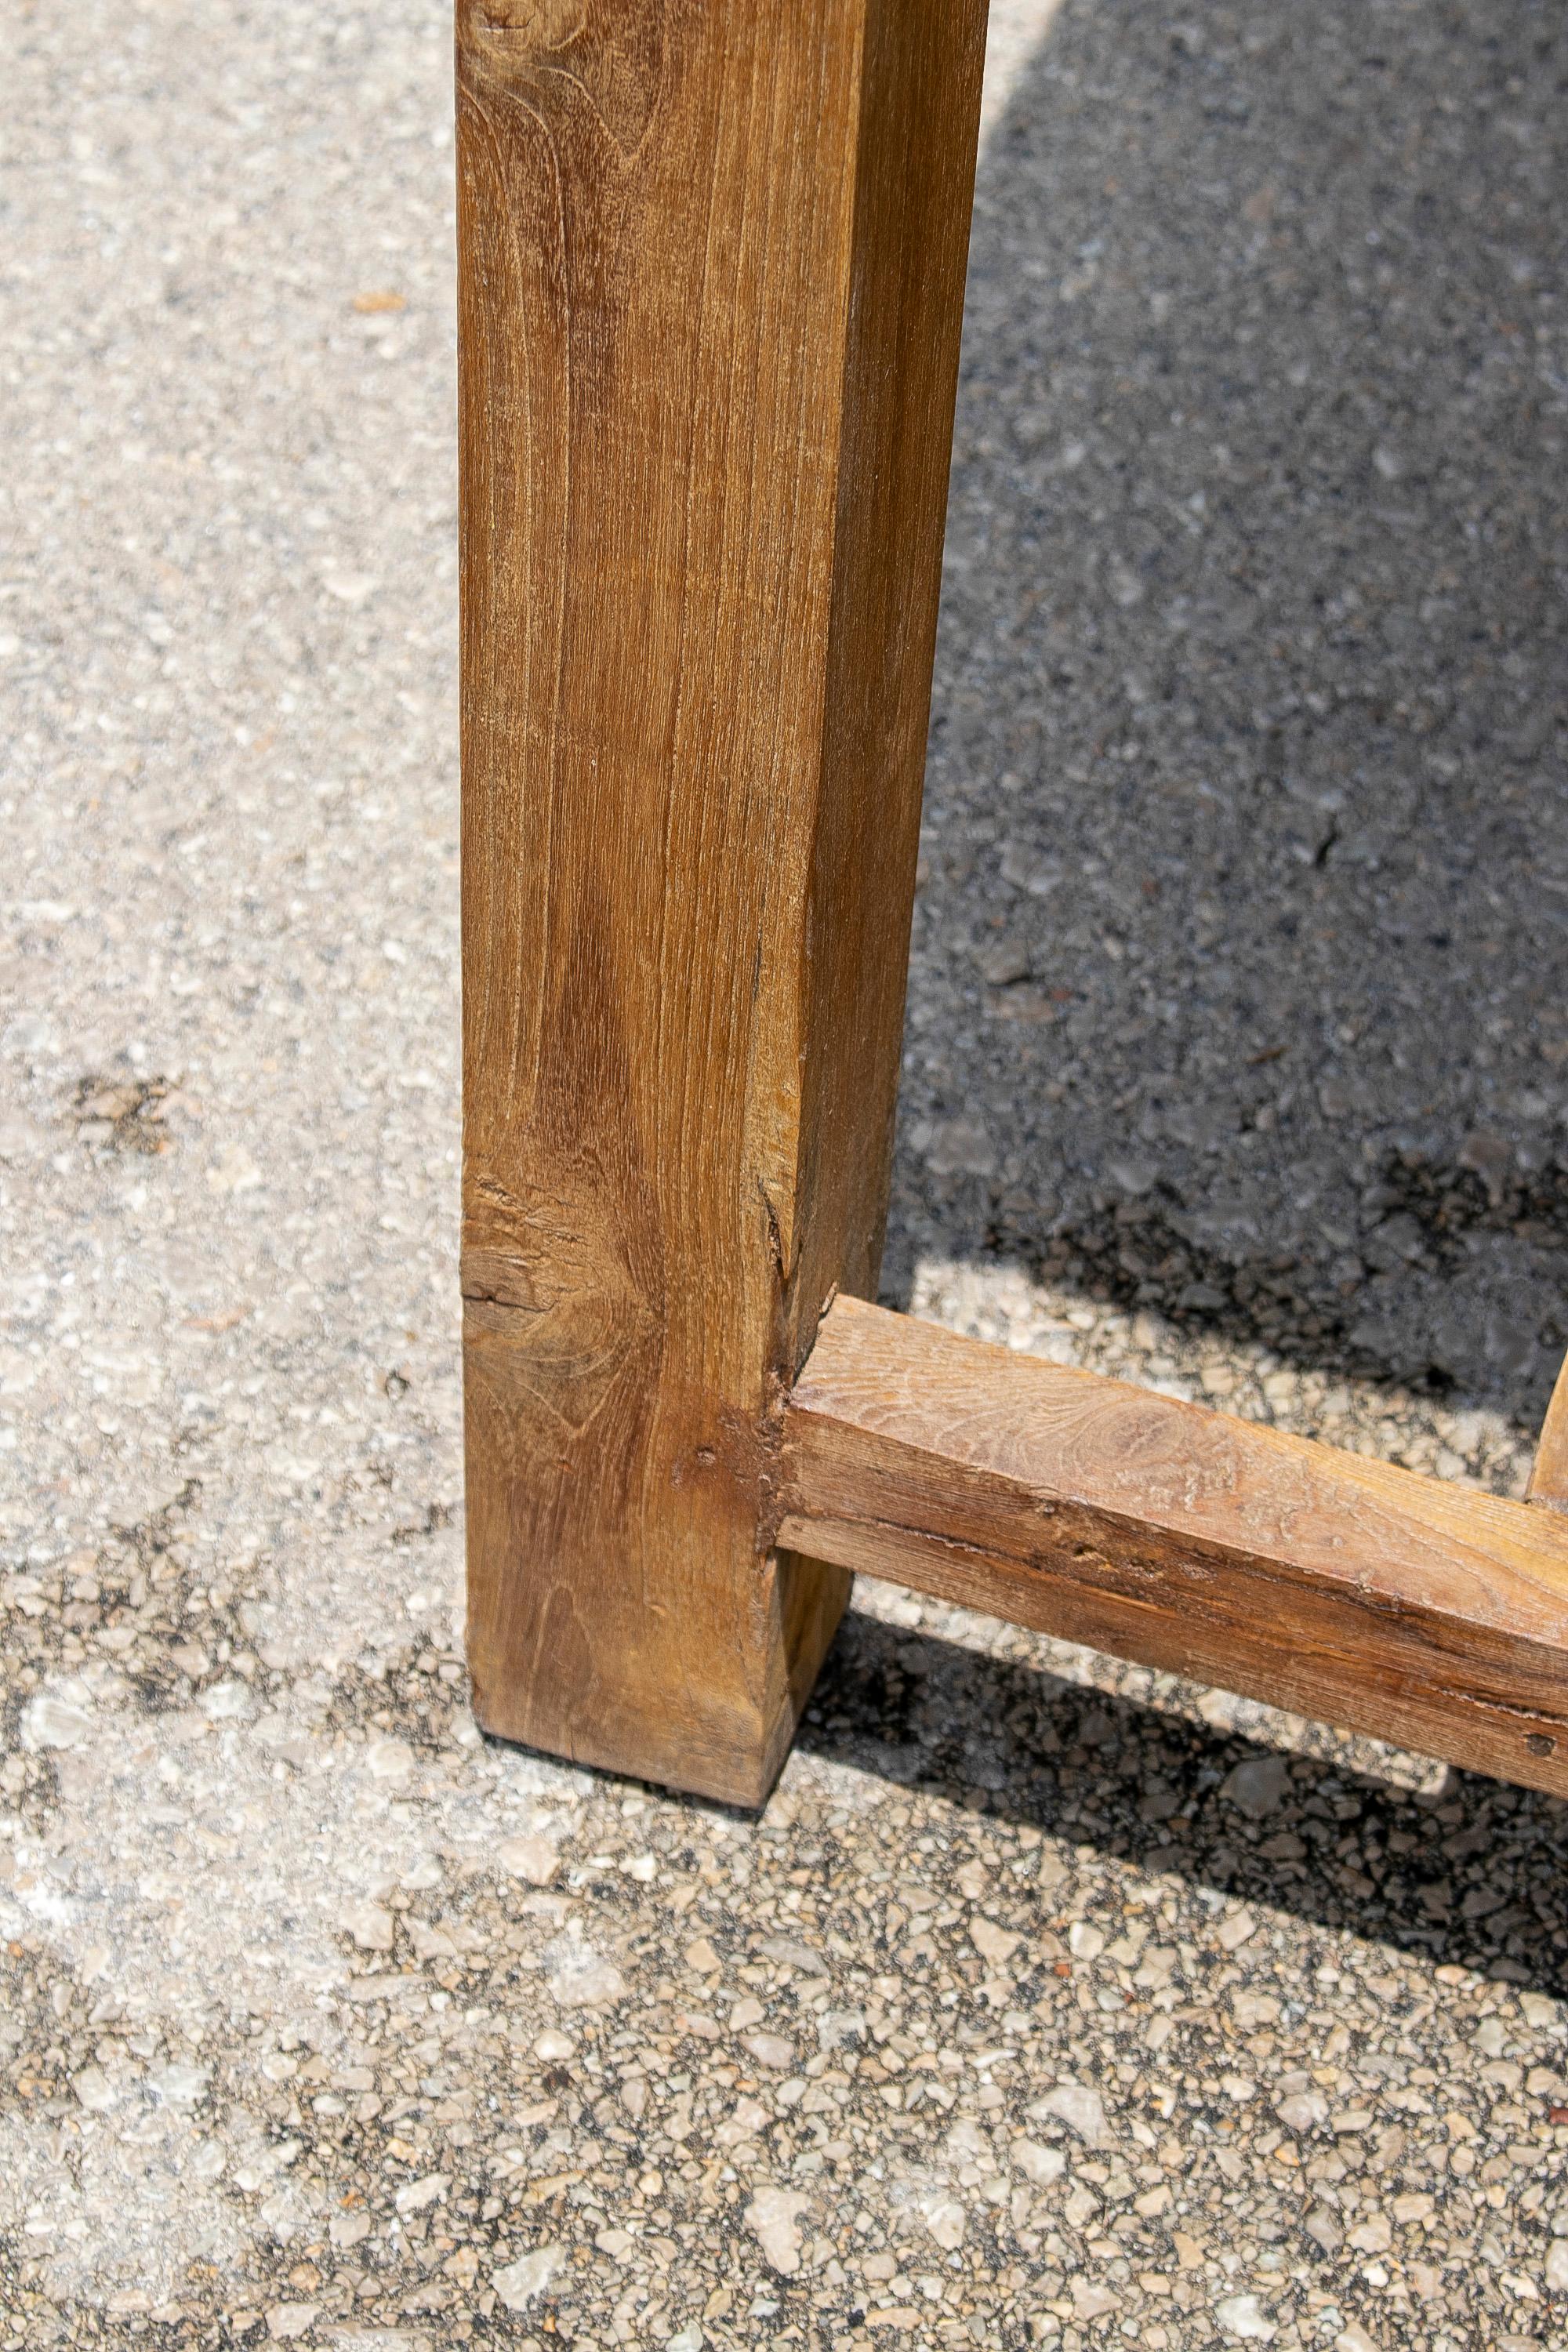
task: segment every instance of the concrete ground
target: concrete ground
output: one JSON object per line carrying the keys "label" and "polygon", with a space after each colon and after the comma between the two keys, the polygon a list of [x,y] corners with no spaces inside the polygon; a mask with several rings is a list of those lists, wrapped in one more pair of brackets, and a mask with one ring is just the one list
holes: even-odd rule
{"label": "concrete ground", "polygon": [[[1,184],[5,456],[0,1435],[0,2349],[72,2344],[751,2346],[1510,2347],[1562,2341],[1568,2297],[1563,1807],[874,1587],[859,1592],[780,1791],[757,1822],[486,1744],[464,1709],[454,1244],[456,1150],[451,175],[447,16],[428,0],[321,10],[146,0],[94,18],[14,0]],[[889,1286],[923,1313],[1514,1492],[1568,1316],[1564,436],[1563,18],[1544,0],[1209,5],[1011,0],[1001,19],[978,208]]]}

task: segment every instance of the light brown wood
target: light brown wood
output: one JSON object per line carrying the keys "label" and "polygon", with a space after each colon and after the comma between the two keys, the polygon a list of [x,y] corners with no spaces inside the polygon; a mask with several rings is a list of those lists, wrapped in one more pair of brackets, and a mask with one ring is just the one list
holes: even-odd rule
{"label": "light brown wood", "polygon": [[844,1600],[843,1570],[768,1552],[781,1401],[833,1287],[874,1288],[885,1209],[984,42],[984,0],[458,0],[462,593],[466,1390],[471,1661],[477,1712],[487,1727],[563,1754],[742,1802],[764,1796]]}
{"label": "light brown wood", "polygon": [[787,1408],[779,1539],[841,1564],[1163,1669],[1179,1671],[1515,1781],[1568,1795],[1568,1528],[1546,1513],[995,1347],[842,1297],[833,1304]]}
{"label": "light brown wood", "polygon": [[1542,1429],[1527,1492],[1530,1503],[1568,1512],[1568,1359],[1557,1377]]}

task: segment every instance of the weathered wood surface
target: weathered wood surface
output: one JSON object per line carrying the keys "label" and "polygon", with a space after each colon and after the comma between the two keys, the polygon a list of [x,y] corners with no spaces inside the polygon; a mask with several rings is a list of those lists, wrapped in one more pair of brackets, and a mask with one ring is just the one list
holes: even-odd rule
{"label": "weathered wood surface", "polygon": [[461,425],[466,1376],[471,1660],[477,1712],[486,1727],[556,1752],[743,1802],[765,1794],[847,1589],[841,1569],[768,1555],[766,1512],[780,1403],[833,1286],[875,1286],[896,1086],[984,37],[981,0],[460,0],[458,21]]}
{"label": "weathered wood surface", "polygon": [[831,1560],[1159,1668],[1182,1672],[1523,1784],[1568,1794],[1568,1526],[1545,1512],[1241,1422],[1183,1402],[980,1343],[843,1297],[832,1305],[787,1410],[779,1539]]}
{"label": "weathered wood surface", "polygon": [[1527,1494],[1529,1502],[1568,1512],[1568,1360],[1564,1361],[1557,1378],[1542,1428]]}

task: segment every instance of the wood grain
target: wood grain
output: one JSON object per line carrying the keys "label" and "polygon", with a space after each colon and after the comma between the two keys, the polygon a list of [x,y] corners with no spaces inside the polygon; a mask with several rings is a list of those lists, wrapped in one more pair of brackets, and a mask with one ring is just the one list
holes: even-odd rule
{"label": "wood grain", "polygon": [[768,1550],[781,1402],[833,1286],[874,1287],[886,1199],[984,41],[984,0],[459,0],[458,21],[461,425],[466,1375],[471,1668],[484,1725],[559,1753],[742,1802],[764,1795],[844,1601],[843,1570]]}
{"label": "wood grain", "polygon": [[1523,1784],[1568,1795],[1568,1527],[1546,1513],[991,1346],[841,1297],[832,1306],[786,1411],[780,1538],[827,1559],[1150,1665],[1187,1674]]}
{"label": "wood grain", "polygon": [[1526,1496],[1531,1503],[1568,1512],[1568,1359],[1557,1377],[1542,1428]]}

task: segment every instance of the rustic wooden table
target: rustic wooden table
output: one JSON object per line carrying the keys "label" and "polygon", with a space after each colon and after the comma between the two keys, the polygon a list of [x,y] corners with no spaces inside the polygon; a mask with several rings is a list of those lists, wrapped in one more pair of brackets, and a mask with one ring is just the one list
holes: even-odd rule
{"label": "rustic wooden table", "polygon": [[[1542,1787],[1568,1793],[1568,1520],[946,1334],[873,1307],[889,1170],[984,45],[982,0],[458,0],[463,607],[465,1229],[469,1641],[477,1713],[489,1729],[566,1756],[748,1805],[766,1796],[845,1601],[859,1569]],[[1539,1502],[1568,1489],[1568,1418],[1552,1413],[1536,1478]]]}

